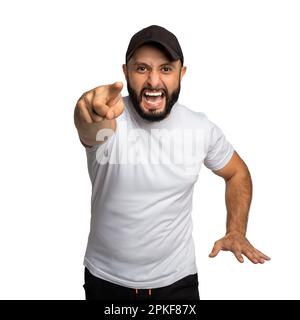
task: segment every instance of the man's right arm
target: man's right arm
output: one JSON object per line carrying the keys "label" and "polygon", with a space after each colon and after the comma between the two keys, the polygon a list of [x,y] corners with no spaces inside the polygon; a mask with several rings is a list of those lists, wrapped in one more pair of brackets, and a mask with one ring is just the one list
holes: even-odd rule
{"label": "man's right arm", "polygon": [[123,86],[122,82],[115,82],[117,83],[97,87],[83,94],[76,104],[74,115],[74,122],[78,132],[81,143],[88,148],[98,144],[104,143],[103,139],[99,139],[99,131],[103,129],[111,130],[111,132],[116,131],[116,118],[124,111],[124,104],[121,93]]}

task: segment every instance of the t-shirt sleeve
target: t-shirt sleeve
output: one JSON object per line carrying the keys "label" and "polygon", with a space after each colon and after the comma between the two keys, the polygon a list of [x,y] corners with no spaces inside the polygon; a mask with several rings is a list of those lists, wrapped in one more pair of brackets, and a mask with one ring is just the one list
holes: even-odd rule
{"label": "t-shirt sleeve", "polygon": [[208,168],[215,171],[220,169],[224,167],[228,163],[232,156],[234,152],[234,148],[227,140],[224,134],[220,128],[215,124],[208,119],[209,132],[208,137],[208,148],[207,153],[204,159],[204,165]]}

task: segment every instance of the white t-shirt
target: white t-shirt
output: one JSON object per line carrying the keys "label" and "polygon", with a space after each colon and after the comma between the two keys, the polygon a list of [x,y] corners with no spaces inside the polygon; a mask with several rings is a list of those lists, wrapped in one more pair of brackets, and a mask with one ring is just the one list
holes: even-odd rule
{"label": "white t-shirt", "polygon": [[218,170],[225,166],[231,158],[234,150],[220,129],[201,112],[195,112],[176,102],[168,117],[158,122],[149,122],[141,118],[133,107],[129,98],[124,98],[125,110],[117,119],[116,131],[102,144],[86,149],[89,173],[92,184],[91,213],[90,231],[84,264],[93,275],[116,284],[132,288],[156,288],[169,285],[186,276],[197,272],[192,234],[193,225],[191,217],[193,190],[202,162],[211,170]]}

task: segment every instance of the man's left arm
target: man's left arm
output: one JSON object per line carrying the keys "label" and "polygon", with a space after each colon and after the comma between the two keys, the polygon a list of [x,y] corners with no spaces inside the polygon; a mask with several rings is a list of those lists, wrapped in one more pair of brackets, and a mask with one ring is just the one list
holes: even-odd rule
{"label": "man's left arm", "polygon": [[209,256],[214,257],[222,250],[227,251],[231,251],[236,257],[239,262],[244,262],[243,255],[244,255],[251,261],[256,264],[259,263],[263,263],[270,258],[258,250],[247,240],[246,235],[247,224],[250,207],[252,196],[252,182],[249,170],[244,162],[235,151],[233,156],[227,165],[221,169],[212,172],[224,179],[226,184],[225,198],[227,211],[226,234],[224,237],[215,242],[213,249]]}

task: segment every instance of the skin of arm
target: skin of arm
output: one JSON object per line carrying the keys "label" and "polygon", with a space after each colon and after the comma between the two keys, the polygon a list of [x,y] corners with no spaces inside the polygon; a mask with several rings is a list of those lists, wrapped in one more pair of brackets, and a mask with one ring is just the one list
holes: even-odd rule
{"label": "skin of arm", "polygon": [[258,250],[250,243],[246,237],[246,233],[248,218],[252,197],[252,180],[247,166],[235,150],[230,162],[223,168],[212,172],[221,177],[225,180],[226,187],[225,194],[225,200],[227,212],[226,233],[224,237],[215,242],[213,249],[209,256],[214,257],[222,250],[227,251],[231,251],[240,263],[244,262],[243,254],[253,263],[263,263],[270,258]]}

